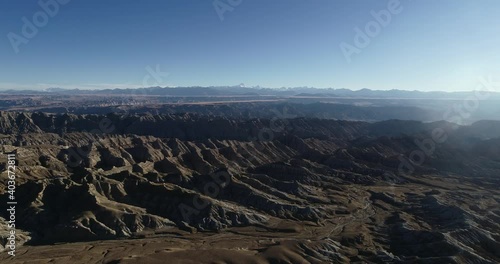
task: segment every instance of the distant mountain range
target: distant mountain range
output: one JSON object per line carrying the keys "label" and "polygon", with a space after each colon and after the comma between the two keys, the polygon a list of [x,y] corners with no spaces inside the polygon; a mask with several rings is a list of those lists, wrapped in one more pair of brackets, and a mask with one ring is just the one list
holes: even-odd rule
{"label": "distant mountain range", "polygon": [[[373,98],[402,99],[466,99],[475,95],[475,91],[463,92],[454,92],[430,91],[432,92],[399,90],[395,89],[391,90],[374,90],[368,89],[354,90],[344,89],[299,87],[291,88],[263,88],[259,87],[255,88],[243,87],[239,85],[237,86],[185,87],[158,87],[123,89],[110,89],[94,90],[76,89],[50,88],[43,90],[10,90],[0,91],[3,94],[65,94],[76,95],[80,94],[85,95],[91,94],[112,95],[144,95],[167,96],[250,96],[311,97]],[[489,99],[500,99],[500,92],[489,92]]]}

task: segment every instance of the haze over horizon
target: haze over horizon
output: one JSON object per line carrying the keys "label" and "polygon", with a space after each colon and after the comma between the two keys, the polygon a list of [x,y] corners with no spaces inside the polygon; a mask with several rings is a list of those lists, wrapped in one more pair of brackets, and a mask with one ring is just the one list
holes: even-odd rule
{"label": "haze over horizon", "polygon": [[[448,0],[436,2],[422,1],[297,1],[242,1],[221,14],[211,1],[134,1],[106,2],[73,0],[61,5],[33,37],[23,36],[24,16],[32,23],[35,13],[45,10],[36,2],[8,1],[0,25],[0,33],[4,36],[0,42],[0,89],[42,89],[53,87],[91,89],[132,88],[155,86],[228,86],[240,84],[273,88],[286,87],[318,87],[345,88],[355,90],[366,88],[377,90],[462,91],[475,90],[480,77],[493,76],[494,81],[500,67],[500,29],[497,16],[500,11],[500,2],[491,0],[478,3]],[[347,59],[341,48],[342,42],[355,47],[356,27],[364,31],[366,24],[375,21],[372,11],[379,14],[391,5],[397,10],[373,37],[369,37],[369,44],[360,48]],[[151,79],[146,78],[157,66],[163,77]],[[26,40],[13,45],[13,34]]]}

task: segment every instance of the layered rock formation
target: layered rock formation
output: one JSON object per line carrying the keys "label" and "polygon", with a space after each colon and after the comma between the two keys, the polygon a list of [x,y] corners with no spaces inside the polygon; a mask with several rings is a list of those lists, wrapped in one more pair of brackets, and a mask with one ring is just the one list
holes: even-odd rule
{"label": "layered rock formation", "polygon": [[[17,224],[26,252],[15,260],[20,261],[36,257],[36,252],[61,263],[76,260],[65,254],[49,255],[50,250],[74,250],[83,244],[44,245],[55,243],[85,241],[86,255],[75,261],[114,263],[159,263],[167,257],[177,264],[188,260],[198,263],[324,263],[349,262],[440,263],[494,263],[499,261],[500,215],[499,203],[500,137],[482,123],[466,127],[458,127],[445,122],[429,123],[398,121],[371,123],[300,118],[279,120],[255,119],[235,119],[189,115],[51,115],[39,113],[9,113],[0,114],[0,138],[4,152],[16,151],[18,160],[18,199]],[[2,173],[0,203],[5,204],[7,199],[5,173]],[[432,141],[437,128],[447,135],[443,142]],[[489,126],[496,127],[499,123],[489,122]],[[5,164],[5,155],[0,161]]]}

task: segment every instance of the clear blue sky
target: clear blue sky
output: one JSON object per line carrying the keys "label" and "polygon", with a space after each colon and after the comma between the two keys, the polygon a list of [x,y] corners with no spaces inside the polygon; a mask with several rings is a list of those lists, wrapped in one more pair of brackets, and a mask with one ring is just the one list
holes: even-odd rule
{"label": "clear blue sky", "polygon": [[363,29],[367,23],[374,20],[369,11],[387,9],[388,0],[373,1],[353,0],[245,0],[233,10],[224,13],[224,20],[220,20],[211,0],[73,0],[59,8],[59,12],[47,22],[28,43],[18,44],[19,52],[15,53],[8,36],[10,31],[22,37],[23,16],[32,22],[35,13],[43,9],[34,1],[3,1],[0,13],[0,89],[63,87],[99,88],[122,87],[141,87],[149,65],[152,69],[159,65],[162,72],[170,73],[158,84],[162,86],[189,86],[234,85],[243,83],[247,86],[282,87],[310,86],[315,87],[426,90],[473,90],[479,76],[498,75],[500,68],[500,0],[467,1],[461,0],[401,0],[402,12],[393,15],[390,23],[382,29],[360,53],[351,55],[352,61],[348,64],[339,46],[343,42],[354,45],[355,27]]}

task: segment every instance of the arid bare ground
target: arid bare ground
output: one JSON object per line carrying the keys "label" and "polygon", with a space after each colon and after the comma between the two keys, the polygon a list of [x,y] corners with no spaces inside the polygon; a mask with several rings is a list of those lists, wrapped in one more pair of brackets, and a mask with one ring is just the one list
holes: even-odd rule
{"label": "arid bare ground", "polygon": [[[265,120],[233,120],[183,116],[131,116],[121,119],[108,116],[116,127],[113,133],[81,133],[90,127],[97,127],[103,116],[52,116],[4,113],[2,142],[4,152],[17,151],[19,175],[17,193],[19,201],[16,224],[21,240],[13,258],[2,252],[0,260],[16,263],[347,263],[351,262],[436,263],[497,263],[500,259],[498,253],[500,233],[499,182],[500,162],[497,122],[479,123],[469,127],[455,127],[445,123],[428,124],[402,121],[372,123],[306,119],[289,119],[286,130],[275,132],[271,140],[252,140],[254,133],[268,127]],[[401,155],[408,157],[419,148],[416,140],[423,142],[436,126],[448,132],[448,140],[435,146],[421,165],[412,164],[413,171],[401,170]],[[68,132],[59,130],[58,122],[64,122]],[[0,202],[5,205],[7,194],[3,192]],[[0,163],[7,163],[3,155]],[[1,183],[5,185],[5,171]]]}
{"label": "arid bare ground", "polygon": [[[477,186],[451,183],[425,177],[413,180],[427,184],[411,183],[394,186],[374,186],[370,188],[359,188],[358,200],[350,203],[359,203],[351,213],[332,214],[318,223],[272,219],[262,226],[232,227],[216,232],[204,232],[192,233],[174,228],[142,231],[144,238],[57,244],[53,245],[25,246],[20,247],[15,258],[8,259],[5,253],[0,259],[14,263],[335,263],[344,263],[360,261],[379,262],[387,261],[404,262],[422,262],[447,263],[466,263],[474,260],[492,264],[497,259],[498,237],[498,201],[499,195],[498,191],[476,190]],[[414,214],[395,207],[396,203],[404,203],[407,210],[415,210]],[[393,254],[413,256],[395,261]],[[363,194],[368,196],[365,206],[361,205]],[[328,210],[333,210],[338,206],[331,206]],[[332,197],[339,194],[331,191]],[[464,204],[472,205],[464,209]]]}

